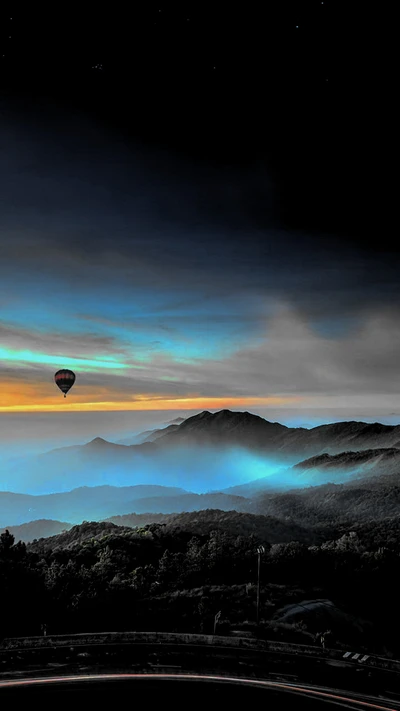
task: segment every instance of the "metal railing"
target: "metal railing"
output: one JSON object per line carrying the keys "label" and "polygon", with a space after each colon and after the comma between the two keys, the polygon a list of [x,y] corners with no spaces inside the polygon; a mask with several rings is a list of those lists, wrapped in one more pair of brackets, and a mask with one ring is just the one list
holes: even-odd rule
{"label": "metal railing", "polygon": [[318,646],[289,643],[272,640],[262,640],[245,637],[230,637],[218,635],[209,635],[189,633],[143,632],[110,632],[98,633],[94,632],[63,635],[52,635],[31,637],[5,638],[0,644],[0,654],[13,651],[63,647],[71,647],[114,644],[154,644],[177,645],[210,646],[246,649],[263,652],[274,652],[284,654],[293,654],[301,656],[332,659],[348,663],[365,665],[400,672],[400,661],[366,654],[362,652],[331,649],[322,649]]}

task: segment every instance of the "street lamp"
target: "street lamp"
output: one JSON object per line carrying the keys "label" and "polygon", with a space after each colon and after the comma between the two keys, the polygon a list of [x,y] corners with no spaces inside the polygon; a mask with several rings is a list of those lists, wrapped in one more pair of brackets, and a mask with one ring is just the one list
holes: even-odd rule
{"label": "street lamp", "polygon": [[221,611],[220,611],[215,615],[214,622],[214,634],[215,636],[216,632],[217,623],[221,616]]}
{"label": "street lamp", "polygon": [[257,627],[259,624],[259,616],[260,596],[260,579],[261,559],[261,555],[265,553],[265,546],[261,545],[257,547],[258,561],[258,570],[257,591]]}

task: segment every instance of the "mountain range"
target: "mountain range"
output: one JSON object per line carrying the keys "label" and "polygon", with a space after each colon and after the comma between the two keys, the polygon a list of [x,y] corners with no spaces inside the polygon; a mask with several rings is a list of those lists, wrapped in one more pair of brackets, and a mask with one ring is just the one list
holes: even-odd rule
{"label": "mountain range", "polygon": [[[397,475],[400,469],[400,427],[359,422],[341,422],[309,429],[286,427],[247,412],[234,412],[224,410],[213,414],[206,411],[187,419],[179,418],[157,429],[141,433],[146,441],[133,445],[115,444],[98,437],[86,444],[57,449],[32,457],[22,457],[2,464],[3,477],[17,485],[25,475],[34,484],[38,493],[24,493],[0,492],[0,526],[18,526],[35,520],[58,521],[76,524],[84,520],[97,520],[122,515],[173,514],[211,509],[265,514],[282,517],[288,516],[285,502],[296,495],[304,522],[305,514],[303,493],[299,487],[304,487],[308,503],[315,498],[314,487],[324,491],[323,485],[353,483],[385,477],[392,477],[390,486],[397,485]],[[213,486],[213,471],[225,465],[229,481],[229,467],[237,464],[244,467],[241,477],[246,483],[230,486]],[[246,469],[247,459],[239,460],[238,451],[246,451],[263,463],[273,457],[272,475],[251,478],[252,468]],[[210,467],[208,492],[192,492],[188,473],[194,462],[200,469]],[[169,479],[185,480],[185,487],[170,485],[163,471],[176,467],[179,476],[170,475]],[[126,486],[101,485],[101,480],[111,480],[117,474],[133,484]],[[41,493],[52,482],[53,488],[56,473],[58,493]],[[218,452],[235,452],[231,460],[218,460]],[[299,490],[288,494],[287,489]]]}
{"label": "mountain range", "polygon": [[[295,428],[272,422],[247,412],[233,412],[225,410],[213,414],[206,411],[178,422],[173,422],[163,427],[143,433],[144,440],[137,444],[117,444],[98,437],[85,444],[56,449],[39,455],[24,457],[1,463],[0,478],[9,490],[38,494],[50,491],[69,491],[84,484],[90,486],[115,483],[119,485],[158,484],[178,487],[184,480],[186,489],[200,491],[223,490],[233,487],[228,493],[248,495],[252,488],[242,480],[254,481],[253,492],[263,486],[273,488],[296,484],[295,476],[300,477],[300,468],[288,472],[295,464],[323,455],[350,457],[349,452],[381,451],[380,455],[365,454],[387,465],[396,466],[396,451],[400,444],[400,426],[350,421],[318,426],[311,429]],[[325,459],[308,468],[315,473],[318,467],[322,483],[328,470],[333,473],[335,462]],[[269,471],[263,484],[255,482],[256,477],[252,476],[254,458],[257,458],[257,480],[261,480],[259,462]],[[342,468],[343,461],[337,460],[337,476]],[[270,474],[275,472],[279,473],[272,481]],[[250,457],[239,463],[239,456]],[[390,449],[391,453],[383,454],[384,449]],[[355,462],[355,470],[361,463],[361,457],[359,463]],[[201,479],[201,490],[196,486]],[[245,490],[238,489],[244,483]],[[232,476],[236,466],[236,477]]]}
{"label": "mountain range", "polygon": [[142,511],[152,510],[148,501],[155,501],[157,506],[162,500],[164,507],[168,508],[167,501],[170,496],[175,500],[171,508],[173,509],[177,498],[181,496],[187,496],[187,492],[183,489],[171,487],[141,485],[129,487],[113,487],[108,485],[96,487],[79,487],[71,491],[44,495],[17,494],[10,492],[0,492],[0,525],[19,525],[37,519],[58,519],[67,520],[72,523],[78,523],[86,519],[96,520],[120,513],[127,513],[138,509]]}
{"label": "mountain range", "polygon": [[[244,510],[223,510],[217,507],[218,499],[197,501],[196,505],[206,509],[179,513],[159,513],[155,512],[115,514],[105,519],[105,523],[113,524],[123,528],[142,527],[151,523],[166,524],[169,528],[208,533],[215,529],[235,531],[237,535],[248,535],[262,531],[264,537],[272,543],[296,540],[310,543],[336,537],[347,531],[359,531],[361,536],[370,535],[379,546],[378,533],[381,538],[382,545],[386,545],[387,531],[400,531],[400,485],[398,476],[389,475],[341,485],[331,484],[295,490],[283,493],[263,493],[251,500],[241,499],[240,504]],[[6,525],[17,540],[29,541],[50,536],[48,546],[56,546],[57,534],[72,529],[73,523],[48,519],[38,519],[18,525]],[[101,516],[88,516],[86,520],[96,520],[101,522]],[[164,499],[174,504],[174,496]],[[143,504],[146,499],[138,499],[136,503]],[[231,504],[233,508],[238,508],[237,502]],[[183,500],[189,495],[182,495]],[[196,502],[195,496],[192,503]]]}
{"label": "mountain range", "polygon": [[258,451],[300,457],[325,453],[333,454],[348,450],[356,451],[375,448],[400,447],[400,425],[393,426],[376,423],[368,423],[352,421],[322,425],[310,429],[302,428],[291,428],[278,423],[273,423],[248,412],[232,412],[228,410],[223,410],[213,414],[206,411],[187,419],[171,431],[163,433],[157,440],[157,446],[162,447],[180,444],[204,444],[234,445]]}
{"label": "mountain range", "polygon": [[[322,425],[310,429],[302,428],[291,428],[281,424],[269,421],[248,412],[232,412],[228,410],[223,410],[213,414],[206,411],[164,428],[147,431],[145,440],[139,445],[120,445],[109,442],[101,438],[96,438],[87,444],[79,447],[70,447],[48,453],[63,452],[71,455],[77,451],[83,452],[83,446],[88,451],[94,452],[96,448],[102,447],[101,453],[121,457],[133,457],[138,451],[151,453],[171,447],[186,446],[230,446],[242,447],[250,450],[284,455],[283,459],[309,455],[316,456],[323,453],[336,454],[346,451],[360,451],[368,449],[400,448],[400,425],[389,425],[351,421]],[[152,443],[150,448],[142,447]]]}

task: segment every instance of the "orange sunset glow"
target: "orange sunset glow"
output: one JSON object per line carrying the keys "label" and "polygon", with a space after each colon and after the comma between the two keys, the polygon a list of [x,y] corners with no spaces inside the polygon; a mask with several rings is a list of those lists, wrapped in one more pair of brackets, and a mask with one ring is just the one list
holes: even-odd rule
{"label": "orange sunset glow", "polygon": [[162,396],[146,395],[135,396],[122,400],[119,392],[115,399],[111,399],[111,393],[107,393],[108,399],[102,399],[104,393],[91,394],[92,399],[85,398],[84,394],[77,396],[69,395],[66,400],[58,395],[38,398],[33,387],[26,392],[22,393],[9,389],[0,406],[0,412],[27,412],[104,411],[188,410],[188,411],[224,409],[255,407],[281,406],[298,402],[301,398],[295,397],[245,397],[241,398],[229,397],[210,398],[193,396],[187,397],[166,398]]}

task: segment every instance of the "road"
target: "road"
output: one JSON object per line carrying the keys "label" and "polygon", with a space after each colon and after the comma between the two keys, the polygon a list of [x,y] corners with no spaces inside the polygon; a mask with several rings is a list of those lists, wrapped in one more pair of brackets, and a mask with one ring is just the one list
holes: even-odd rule
{"label": "road", "polygon": [[[0,683],[22,680],[26,682],[36,677],[50,679],[108,679],[110,675],[119,680],[129,678],[154,680],[167,673],[169,680],[183,674],[186,681],[197,678],[239,679],[249,688],[249,680],[275,689],[288,690],[305,695],[326,694],[332,702],[334,697],[360,699],[376,708],[400,709],[400,682],[399,663],[392,660],[382,660],[383,668],[353,659],[343,659],[343,652],[323,654],[319,649],[279,643],[258,642],[250,639],[175,633],[111,632],[103,633],[68,635],[3,640],[0,646]],[[9,685],[6,689],[18,688]],[[45,682],[38,680],[39,686]]]}
{"label": "road", "polygon": [[[282,699],[283,694],[291,696],[296,709],[303,708],[317,709],[336,704],[344,708],[385,711],[395,711],[400,707],[379,699],[372,699],[366,696],[317,687],[249,678],[194,674],[158,673],[137,674],[133,673],[120,673],[116,674],[94,674],[27,679],[9,680],[0,681],[0,702],[25,701],[19,692],[24,689],[28,692],[30,701],[46,702],[49,687],[52,687],[51,703],[59,703],[54,694],[55,690],[66,701],[69,693],[79,691],[79,699],[83,705],[90,700],[101,706],[109,702],[108,695],[116,703],[119,694],[121,699],[128,693],[138,693],[143,698],[142,694],[153,693],[156,700],[161,697],[163,707],[170,700],[174,700],[175,707],[179,709],[179,701],[186,709],[189,699],[196,698],[197,703],[217,702],[222,699],[226,702],[230,700],[252,702],[258,700],[267,701],[271,710],[282,708],[282,704],[290,702],[290,698]],[[141,684],[133,690],[132,683]],[[264,692],[263,699],[260,698],[260,692]]]}

